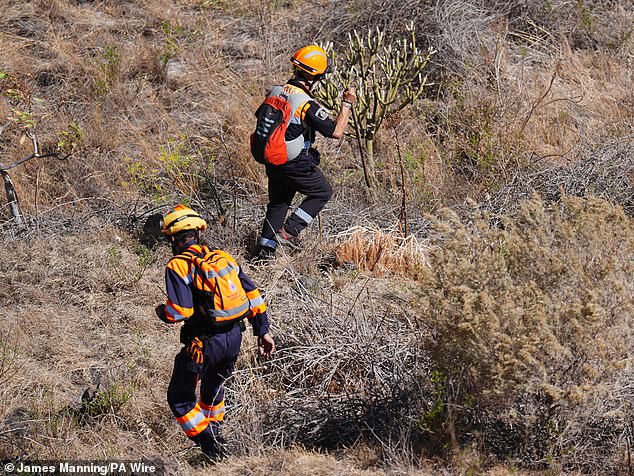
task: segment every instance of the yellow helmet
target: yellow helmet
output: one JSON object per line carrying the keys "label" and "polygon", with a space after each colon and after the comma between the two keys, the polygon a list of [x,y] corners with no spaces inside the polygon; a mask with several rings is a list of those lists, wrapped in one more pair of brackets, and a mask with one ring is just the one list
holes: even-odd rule
{"label": "yellow helmet", "polygon": [[289,61],[298,68],[314,76],[321,75],[329,72],[328,58],[326,52],[320,47],[316,45],[308,45],[298,50]]}
{"label": "yellow helmet", "polygon": [[172,236],[182,231],[189,230],[199,230],[204,231],[207,226],[206,221],[196,212],[190,208],[183,205],[179,204],[165,216],[162,232],[166,236]]}

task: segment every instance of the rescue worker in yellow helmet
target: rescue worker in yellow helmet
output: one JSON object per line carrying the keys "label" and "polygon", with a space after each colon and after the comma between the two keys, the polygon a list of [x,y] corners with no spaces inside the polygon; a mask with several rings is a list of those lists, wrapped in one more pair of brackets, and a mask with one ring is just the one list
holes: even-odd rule
{"label": "rescue worker in yellow helmet", "polygon": [[[290,59],[293,69],[293,75],[284,86],[274,86],[267,96],[284,96],[291,105],[291,117],[286,130],[285,138],[288,155],[288,162],[281,165],[265,164],[268,181],[268,194],[269,200],[259,242],[260,248],[259,259],[266,259],[273,256],[279,243],[296,244],[299,233],[313,221],[332,195],[332,187],[319,167],[320,159],[319,153],[313,146],[317,131],[325,137],[340,139],[346,130],[352,105],[357,100],[354,87],[343,91],[342,106],[336,118],[332,119],[327,111],[312,97],[312,91],[317,84],[329,71],[329,64],[326,52],[318,45],[309,45],[298,50]],[[286,219],[287,212],[297,191],[306,196],[297,209]]]}
{"label": "rescue worker in yellow helmet", "polygon": [[[174,257],[167,264],[165,274],[167,302],[156,307],[157,316],[166,324],[182,323],[180,340],[184,346],[176,356],[167,394],[169,406],[186,435],[199,446],[204,454],[214,459],[224,456],[224,446],[220,433],[220,426],[225,414],[223,383],[231,375],[240,350],[245,317],[252,325],[254,335],[258,337],[259,354],[269,359],[276,348],[270,333],[265,303],[257,288],[231,256],[223,251],[209,248],[201,243],[201,233],[207,225],[200,215],[189,207],[178,205],[164,218],[163,233],[171,245]],[[196,387],[200,380],[200,401],[196,397]]]}

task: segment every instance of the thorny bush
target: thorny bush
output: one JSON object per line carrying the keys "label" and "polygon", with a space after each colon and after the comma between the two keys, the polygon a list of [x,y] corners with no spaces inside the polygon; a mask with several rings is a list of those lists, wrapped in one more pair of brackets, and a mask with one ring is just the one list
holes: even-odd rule
{"label": "thorny bush", "polygon": [[[367,280],[345,301],[323,294],[305,278],[297,276],[293,289],[287,296],[267,296],[269,302],[284,300],[284,306],[288,311],[276,332],[279,350],[273,361],[257,370],[260,378],[255,378],[250,366],[236,372],[227,388],[227,397],[234,405],[233,423],[238,420],[241,424],[228,430],[234,432],[229,439],[244,445],[243,451],[251,452],[265,441],[281,447],[297,444],[308,447],[335,450],[366,441],[376,447],[384,462],[392,462],[399,457],[411,460],[410,442],[415,441],[418,433],[416,422],[420,407],[421,383],[425,381],[426,364],[424,355],[416,352],[416,342],[421,340],[420,331],[394,305],[392,310],[374,305],[371,294],[375,294],[378,301],[398,298],[390,293],[367,287]],[[404,292],[411,294],[411,284]],[[262,388],[263,381],[268,389]]]}
{"label": "thorny bush", "polygon": [[624,437],[632,417],[633,381],[634,315],[634,222],[621,209],[597,198],[562,197],[561,201],[547,205],[539,198],[535,197],[522,205],[515,218],[496,221],[489,214],[474,210],[467,225],[449,210],[432,226],[430,264],[422,277],[420,319],[432,331],[426,345],[431,353],[432,365],[445,375],[451,392],[444,393],[446,426],[455,442],[475,441],[500,457],[511,457],[524,466],[543,467],[556,464],[566,468],[614,474],[626,466]]}

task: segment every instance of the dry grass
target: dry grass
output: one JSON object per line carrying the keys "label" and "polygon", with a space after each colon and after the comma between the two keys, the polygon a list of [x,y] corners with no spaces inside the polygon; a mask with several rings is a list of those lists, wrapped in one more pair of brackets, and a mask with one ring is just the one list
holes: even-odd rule
{"label": "dry grass", "polygon": [[[59,201],[92,200],[112,196],[113,189],[146,194],[164,201],[179,200],[199,193],[198,185],[151,191],[130,183],[130,164],[143,164],[147,181],[173,182],[169,164],[157,159],[169,140],[183,143],[183,152],[208,165],[214,178],[232,182],[250,194],[263,186],[261,169],[250,159],[247,146],[254,110],[269,85],[286,77],[288,50],[312,39],[329,39],[371,21],[378,23],[388,18],[397,29],[412,18],[420,20],[422,41],[439,47],[437,89],[421,111],[423,115],[406,113],[402,137],[409,192],[416,205],[428,209],[461,202],[468,196],[478,200],[512,178],[514,170],[526,166],[531,152],[540,156],[569,156],[579,139],[597,142],[631,131],[631,76],[627,66],[632,54],[632,42],[627,27],[631,24],[632,12],[620,6],[587,5],[594,23],[586,33],[605,48],[585,51],[570,37],[585,17],[567,2],[552,5],[554,13],[547,16],[533,3],[522,9],[455,0],[441,2],[437,5],[383,2],[372,11],[350,1],[337,15],[324,5],[240,3],[214,6],[206,2],[123,4],[76,4],[68,1],[22,3],[5,0],[7,14],[0,23],[1,59],[8,69],[30,76],[38,96],[46,102],[37,105],[42,137],[52,141],[60,124],[76,121],[86,131],[85,148],[68,163],[35,162],[14,171],[17,190],[27,211]],[[393,202],[400,184],[392,131],[384,130],[378,139],[379,178],[388,192],[380,198]],[[342,179],[341,187],[359,187],[361,172],[348,147],[341,153],[327,146],[326,167]],[[296,26],[301,15],[310,15],[327,27],[302,33]],[[2,150],[9,157],[20,157],[24,152],[13,143]],[[452,77],[440,72],[454,70]]]}
{"label": "dry grass", "polygon": [[339,474],[345,474],[353,476],[369,476],[385,474],[381,471],[363,470],[355,467],[354,462],[342,462],[330,456],[300,449],[293,449],[282,452],[274,451],[265,456],[246,458],[217,465],[212,470],[213,474],[224,475],[254,475],[252,476],[275,474],[283,474],[291,476],[315,476]]}
{"label": "dry grass", "polygon": [[[68,448],[77,457],[91,457],[112,455],[119,439],[125,437],[127,425],[135,425],[136,416],[123,426],[122,418],[105,406],[100,413],[84,422],[74,410],[85,388],[100,381],[119,390],[113,390],[113,400],[120,401],[139,387],[142,393],[151,389],[147,386],[148,366],[154,365],[143,357],[143,350],[153,345],[158,328],[149,326],[139,309],[144,298],[139,296],[122,309],[115,296],[134,295],[135,287],[129,281],[140,269],[135,266],[136,261],[107,230],[95,242],[99,245],[86,248],[86,237],[74,237],[33,243],[35,248],[27,247],[26,243],[12,242],[12,254],[15,260],[3,256],[4,273],[12,278],[6,284],[5,294],[12,306],[3,310],[3,318],[17,342],[18,359],[15,364],[19,370],[10,387],[2,387],[2,410],[5,433],[2,443],[4,457],[14,456],[18,450],[25,456],[44,458],[58,458],[69,455]],[[104,429],[104,433],[92,430],[97,425]],[[28,263],[29,267],[20,269],[21,263]],[[130,416],[141,414],[134,411]]]}
{"label": "dry grass", "polygon": [[427,263],[426,259],[427,245],[414,235],[410,235],[405,238],[396,230],[381,230],[375,224],[367,227],[359,226],[341,233],[336,238],[340,241],[335,250],[337,262],[341,265],[352,265],[357,269],[363,271],[369,271],[376,276],[385,276],[404,275],[414,279],[420,274],[421,270]]}
{"label": "dry grass", "polygon": [[[4,457],[20,455],[25,458],[159,458],[178,474],[204,468],[173,420],[164,396],[173,357],[179,348],[176,329],[161,324],[153,316],[152,307],[163,299],[159,286],[162,281],[162,267],[168,256],[166,246],[150,253],[121,231],[107,226],[101,232],[6,241],[2,258],[3,321],[7,332],[2,337],[5,384],[0,392],[0,454]],[[226,470],[239,472],[271,451],[295,443],[339,447],[336,428],[347,428],[351,437],[368,432],[363,425],[348,427],[360,410],[347,397],[356,385],[354,401],[386,406],[396,389],[386,388],[384,397],[370,392],[372,383],[361,378],[372,368],[378,372],[373,356],[382,355],[385,367],[375,378],[382,381],[398,369],[408,379],[404,366],[411,365],[413,356],[407,351],[407,339],[391,343],[387,337],[375,340],[373,355],[367,353],[359,339],[363,334],[369,342],[380,325],[402,327],[395,317],[399,313],[395,291],[387,291],[392,301],[377,306],[350,303],[350,297],[369,291],[367,279],[349,277],[339,296],[327,298],[327,276],[304,275],[295,271],[293,261],[282,261],[273,268],[278,280],[263,269],[250,270],[263,281],[273,313],[287,318],[273,320],[280,348],[275,362],[261,366],[254,360],[252,339],[245,338],[245,351],[227,391],[230,405],[227,433],[237,457],[226,464]],[[368,465],[367,461],[339,461],[330,456],[292,455],[277,451],[264,468],[288,467],[290,471],[336,474],[342,471],[373,474],[354,467]],[[323,429],[313,425],[303,437],[301,429],[314,412],[324,412],[316,397],[320,392],[337,402],[338,410],[331,406],[331,417],[338,413],[340,422],[325,420]],[[82,394],[89,387],[102,389],[98,399],[88,406],[79,405]],[[348,322],[356,322],[344,342],[340,331]],[[386,407],[385,419],[397,410]],[[328,381],[321,381],[323,371],[330,374]],[[351,365],[360,372],[351,374]]]}
{"label": "dry grass", "polygon": [[[405,114],[398,122],[410,196],[418,206],[433,209],[444,204],[458,205],[468,197],[480,201],[514,178],[516,173],[529,165],[533,157],[545,158],[549,161],[577,161],[580,141],[596,145],[628,135],[632,129],[632,77],[629,72],[632,55],[631,23],[634,18],[629,8],[589,5],[595,24],[586,34],[604,47],[584,49],[576,43],[570,30],[576,31],[574,23],[582,21],[573,4],[566,2],[553,6],[557,13],[546,19],[528,16],[535,4],[526,9],[512,6],[511,2],[496,4],[496,10],[485,2],[445,1],[432,11],[437,16],[428,29],[423,29],[421,41],[434,45],[440,51],[435,60],[440,68],[449,68],[452,74],[440,69],[436,72],[437,90],[432,89],[428,100],[420,103],[415,114]],[[388,127],[380,131],[377,141],[377,159],[380,165],[379,178],[396,198],[400,195],[394,132]],[[614,21],[612,29],[598,28],[609,18]],[[420,15],[421,24],[430,24],[429,16]],[[420,114],[426,118],[421,125]]]}
{"label": "dry grass", "polygon": [[[203,465],[177,427],[163,399],[173,356],[178,349],[176,330],[157,322],[151,307],[163,299],[159,286],[168,251],[163,245],[150,253],[121,229],[100,226],[97,220],[86,226],[90,232],[41,235],[45,230],[21,240],[6,238],[2,260],[2,317],[6,331],[2,337],[8,375],[18,372],[0,389],[0,454],[42,458],[67,457],[160,457],[172,472],[236,472],[278,470],[294,474],[313,470],[317,474],[371,474],[381,470],[398,474],[463,474],[473,470],[483,474],[519,474],[493,466],[474,439],[472,453],[466,450],[436,462],[427,455],[443,451],[447,427],[436,421],[438,401],[457,402],[455,393],[439,393],[434,370],[441,361],[420,344],[439,334],[459,342],[460,332],[433,330],[446,321],[457,325],[469,315],[460,300],[445,301],[447,311],[455,304],[462,310],[447,321],[437,312],[412,310],[412,296],[434,292],[464,297],[470,282],[499,271],[495,254],[486,252],[495,242],[482,222],[475,227],[484,235],[482,245],[459,226],[442,229],[443,244],[424,252],[437,276],[451,276],[461,284],[419,287],[415,281],[371,278],[345,267],[337,268],[320,260],[335,252],[335,236],[301,254],[284,256],[266,267],[252,267],[241,259],[246,270],[266,291],[279,349],[275,360],[264,364],[255,358],[252,339],[247,339],[236,373],[226,386],[229,405],[226,433],[235,457],[214,470]],[[595,301],[580,304],[579,313],[597,303],[597,319],[585,330],[568,319],[555,333],[566,342],[584,346],[583,356],[573,349],[570,358],[587,362],[579,371],[597,385],[591,392],[572,376],[570,382],[523,379],[522,346],[517,349],[519,358],[512,386],[525,385],[558,397],[561,405],[551,418],[566,418],[565,429],[552,444],[555,449],[575,445],[576,464],[561,460],[568,468],[589,463],[607,465],[595,452],[602,445],[587,437],[589,431],[599,432],[622,449],[623,441],[605,424],[625,418],[629,377],[625,369],[612,368],[613,379],[605,378],[600,362],[620,362],[611,356],[630,345],[622,339],[626,313],[607,326],[604,319],[625,302],[609,295],[612,286],[622,282],[624,296],[632,295],[631,282],[617,270],[628,263],[618,259],[632,234],[622,213],[600,202],[565,201],[564,211],[577,219],[567,226],[568,214],[554,219],[548,235],[530,240],[532,227],[542,227],[550,212],[528,204],[516,225],[507,224],[510,248],[524,251],[513,269],[525,276],[556,276],[547,267],[560,262],[587,262],[590,267],[572,281],[562,277],[553,305],[576,312],[577,289],[592,289],[592,280],[602,279]],[[486,406],[497,390],[485,384],[488,392],[472,411],[484,412],[478,421],[462,414],[454,423],[460,442],[489,415]],[[513,443],[501,421],[482,430],[485,446],[490,449]],[[97,403],[82,411],[78,402],[84,390],[101,382],[105,389]],[[228,227],[214,223],[208,232],[240,257]],[[519,290],[514,309],[533,309],[536,317],[542,315],[530,300],[533,295]],[[544,350],[541,362],[549,369],[534,375],[555,375],[566,365],[543,361],[550,354]],[[437,261],[440,255],[450,260],[464,256],[462,273]],[[521,412],[528,425],[539,407],[521,400]],[[517,341],[543,335],[534,328],[528,336],[519,327],[512,332]],[[322,455],[287,448],[299,445],[327,452]],[[455,345],[442,354],[460,363]],[[536,261],[544,247],[551,239],[550,256]],[[477,352],[478,365],[487,366],[486,354]],[[487,339],[486,324],[473,339]],[[577,256],[581,241],[589,259]],[[524,464],[539,464],[538,453]],[[508,416],[496,406],[495,417]],[[613,256],[612,260],[600,259],[605,252]],[[502,286],[504,278],[489,280]],[[504,311],[494,313],[503,322]],[[526,234],[513,235],[514,227]]]}

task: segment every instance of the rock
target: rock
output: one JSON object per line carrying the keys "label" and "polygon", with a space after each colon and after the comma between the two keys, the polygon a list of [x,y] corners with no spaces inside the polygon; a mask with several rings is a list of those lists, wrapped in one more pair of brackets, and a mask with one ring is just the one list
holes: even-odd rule
{"label": "rock", "polygon": [[165,68],[165,77],[166,81],[169,86],[174,87],[180,84],[187,74],[187,68],[186,64],[176,59],[171,59],[167,61]]}

